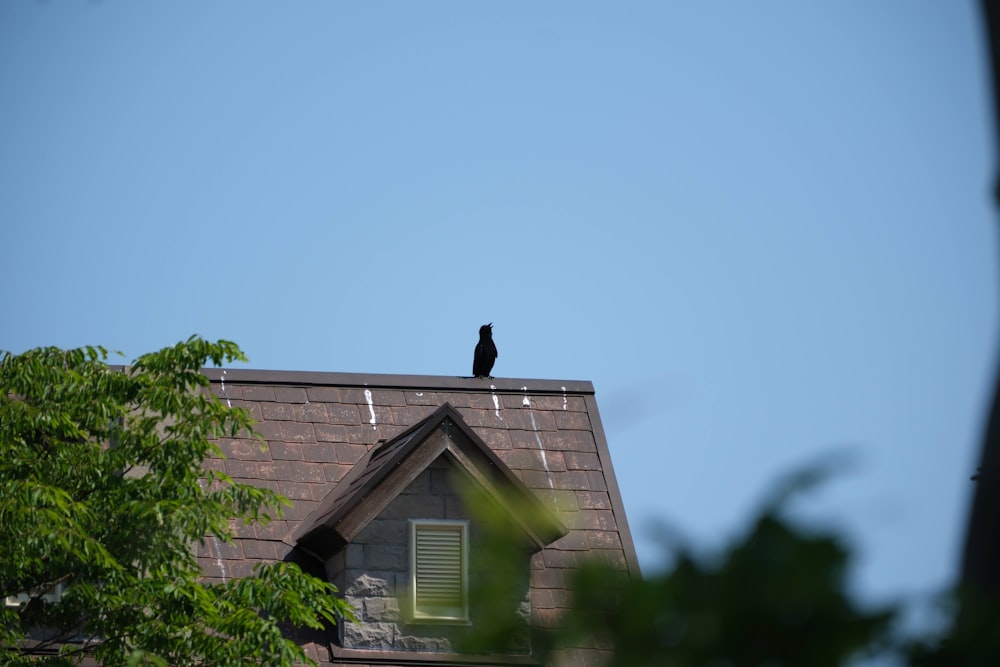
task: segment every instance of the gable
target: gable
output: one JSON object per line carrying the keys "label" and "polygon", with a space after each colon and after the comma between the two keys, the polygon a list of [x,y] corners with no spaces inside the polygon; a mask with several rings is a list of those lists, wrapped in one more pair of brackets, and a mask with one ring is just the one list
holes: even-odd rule
{"label": "gable", "polygon": [[[449,456],[441,455],[393,498],[343,549],[325,561],[327,575],[358,614],[358,622],[341,626],[333,651],[340,657],[364,657],[356,652],[392,652],[412,658],[423,653],[438,655],[453,652],[472,631],[500,616],[524,629],[519,639],[495,650],[501,655],[524,655],[531,652],[526,622],[531,606],[530,581],[530,553],[535,549],[528,539],[521,540],[523,548],[504,555],[504,588],[484,590],[483,584],[492,580],[497,562],[493,555],[496,535],[472,508],[487,500],[480,487],[472,491],[461,486],[464,475]],[[499,528],[505,540],[517,536],[510,522]]]}

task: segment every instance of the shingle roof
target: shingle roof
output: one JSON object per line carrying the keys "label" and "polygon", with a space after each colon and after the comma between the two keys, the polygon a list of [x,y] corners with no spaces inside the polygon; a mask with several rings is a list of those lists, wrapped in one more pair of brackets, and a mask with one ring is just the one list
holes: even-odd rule
{"label": "shingle roof", "polygon": [[385,470],[384,463],[404,455],[440,420],[426,420],[438,411],[442,419],[450,414],[498,461],[558,517],[569,532],[532,557],[532,612],[541,623],[554,623],[566,598],[566,571],[585,557],[599,558],[639,576],[639,568],[591,382],[497,378],[492,380],[451,377],[215,369],[206,371],[216,395],[233,405],[249,409],[266,444],[239,438],[218,440],[226,458],[207,461],[236,480],[274,489],[292,502],[284,516],[265,525],[235,525],[236,538],[230,545],[209,540],[198,553],[207,578],[221,579],[249,575],[255,562],[293,558],[297,539],[330,519]]}

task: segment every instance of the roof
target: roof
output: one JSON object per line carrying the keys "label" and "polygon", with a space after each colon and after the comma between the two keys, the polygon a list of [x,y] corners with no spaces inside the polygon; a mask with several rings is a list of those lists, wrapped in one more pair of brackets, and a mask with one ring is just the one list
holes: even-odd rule
{"label": "roof", "polygon": [[597,558],[639,576],[638,562],[591,383],[586,381],[364,374],[233,369],[208,369],[213,392],[223,400],[250,411],[266,444],[247,438],[224,438],[217,441],[225,457],[205,462],[238,481],[271,488],[292,501],[282,517],[265,524],[234,525],[236,538],[230,545],[209,539],[198,554],[207,579],[248,576],[257,562],[295,558],[316,531],[331,530],[342,539],[351,533],[342,521],[364,506],[368,490],[386,484],[394,464],[423,451],[433,431],[448,426],[456,435],[456,452],[465,456],[474,472],[491,469],[493,482],[528,492],[558,517],[558,539],[541,549],[532,562],[532,610],[541,623],[553,623],[566,599],[566,572],[585,558]]}

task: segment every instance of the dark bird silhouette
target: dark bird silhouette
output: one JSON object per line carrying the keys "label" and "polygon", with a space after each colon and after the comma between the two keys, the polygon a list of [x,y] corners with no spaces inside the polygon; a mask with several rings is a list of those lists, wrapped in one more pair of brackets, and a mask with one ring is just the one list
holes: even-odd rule
{"label": "dark bird silhouette", "polygon": [[477,378],[488,377],[492,377],[490,374],[498,354],[496,346],[492,338],[492,322],[479,327],[479,341],[475,348],[473,367],[473,375]]}

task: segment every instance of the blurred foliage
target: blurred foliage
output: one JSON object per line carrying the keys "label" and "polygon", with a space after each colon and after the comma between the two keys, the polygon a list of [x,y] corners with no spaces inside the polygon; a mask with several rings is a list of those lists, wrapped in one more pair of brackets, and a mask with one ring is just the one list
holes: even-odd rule
{"label": "blurred foliage", "polygon": [[846,664],[853,656],[876,650],[886,640],[893,614],[891,609],[864,611],[846,596],[844,576],[849,553],[837,539],[828,535],[807,535],[776,516],[767,513],[756,520],[748,534],[715,558],[699,558],[687,550],[677,554],[671,571],[639,580],[598,565],[585,566],[572,580],[573,596],[567,619],[554,644],[585,645],[590,637],[614,650],[610,665],[674,665],[678,667],[715,665],[832,666]]}
{"label": "blurred foliage", "polygon": [[[718,553],[700,556],[687,546],[676,546],[671,569],[640,579],[607,562],[587,562],[568,575],[566,602],[557,621],[534,618],[533,647],[545,660],[569,665],[579,658],[574,649],[587,648],[601,650],[609,667],[670,666],[675,667],[832,666],[849,664],[856,657],[889,651],[895,608],[864,609],[846,594],[850,550],[835,533],[802,529],[786,516],[785,508],[792,495],[819,482],[825,475],[821,468],[808,468],[781,485],[744,534]],[[500,574],[516,561],[516,535],[503,535],[508,528],[496,504],[483,504],[468,496],[478,520],[494,533],[491,559]],[[499,609],[498,618],[465,649],[475,652],[489,652],[504,644],[502,631],[519,631],[518,619]]]}
{"label": "blurred foliage", "polygon": [[[582,664],[581,650],[600,657],[606,667],[830,667],[857,664],[906,664],[915,667],[994,667],[1000,664],[1000,604],[975,590],[943,593],[947,623],[937,632],[900,627],[903,607],[894,604],[869,609],[853,600],[847,590],[852,553],[846,541],[830,528],[820,528],[790,517],[790,505],[797,495],[826,481],[836,460],[802,468],[776,484],[746,529],[724,548],[706,554],[677,539],[673,540],[668,569],[641,578],[622,569],[620,564],[591,558],[567,573],[564,603],[555,615],[535,609],[530,622],[533,652],[550,665]],[[510,522],[510,515],[534,510],[511,501],[497,502],[487,495],[468,491],[463,494],[491,548],[484,555],[494,575],[472,592],[490,600],[522,575],[527,559],[523,534]],[[498,605],[488,624],[477,629],[463,649],[473,653],[501,653],[512,648],[530,625],[524,614]]]}
{"label": "blurred foliage", "polygon": [[984,595],[983,591],[967,588],[943,595],[947,614],[952,620],[941,634],[906,639],[903,647],[908,663],[914,667],[994,667],[1000,664],[1000,602]]}
{"label": "blurred foliage", "polygon": [[[253,577],[222,583],[203,582],[194,546],[208,537],[229,543],[234,519],[266,523],[287,501],[267,489],[236,483],[223,473],[203,466],[206,457],[222,455],[214,440],[221,437],[254,437],[251,419],[244,410],[229,407],[210,394],[202,366],[246,359],[235,343],[195,338],[140,357],[127,367],[108,366],[104,348],[34,349],[19,355],[0,353],[0,597],[20,596],[22,604],[0,606],[0,663],[70,665],[88,659],[104,665],[240,665],[244,664],[289,665],[308,660],[301,647],[284,636],[281,624],[317,628],[333,622],[337,612],[352,618],[348,605],[333,596],[334,587],[287,562],[258,567]],[[65,589],[58,599],[45,595],[58,585]]]}

